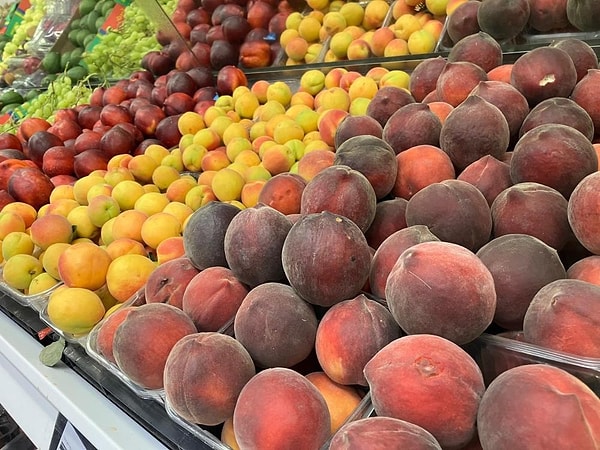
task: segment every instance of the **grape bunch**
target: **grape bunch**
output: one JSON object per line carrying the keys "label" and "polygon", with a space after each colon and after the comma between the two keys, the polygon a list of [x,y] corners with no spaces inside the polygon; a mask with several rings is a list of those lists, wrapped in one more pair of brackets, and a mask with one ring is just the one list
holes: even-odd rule
{"label": "grape bunch", "polygon": [[87,79],[82,80],[76,83],[71,80],[68,76],[63,74],[50,83],[47,89],[36,97],[22,104],[20,108],[13,112],[13,120],[0,125],[0,132],[9,132],[13,130],[22,119],[29,117],[37,117],[45,119],[52,123],[54,119],[53,115],[57,110],[62,109],[71,108],[81,104],[89,104],[90,97],[94,88]]}
{"label": "grape bunch", "polygon": [[11,41],[6,43],[3,50],[0,65],[0,73],[7,69],[7,61],[18,53],[19,49],[23,48],[24,44],[32,37],[35,30],[45,14],[45,0],[31,0],[31,6],[25,11],[23,19],[15,29]]}
{"label": "grape bunch", "polygon": [[[83,53],[83,60],[87,67],[89,73],[94,73],[102,79],[117,78],[123,78],[128,76],[134,71],[140,69],[142,57],[150,51],[162,48],[156,38],[156,29],[152,22],[137,5],[134,1],[125,8],[123,21],[119,28],[109,30],[107,34],[101,36],[100,41],[90,50]],[[165,12],[170,15],[177,5],[175,0],[160,0],[160,4]]]}

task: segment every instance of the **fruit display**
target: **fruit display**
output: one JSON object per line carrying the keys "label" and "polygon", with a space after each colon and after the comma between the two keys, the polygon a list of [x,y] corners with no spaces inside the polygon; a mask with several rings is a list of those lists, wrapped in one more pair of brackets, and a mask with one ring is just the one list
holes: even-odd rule
{"label": "fruit display", "polygon": [[[161,403],[173,420],[215,448],[344,448],[344,439],[366,440],[390,449],[399,438],[397,430],[410,430],[411,444],[434,448],[504,448],[512,443],[515,420],[528,422],[518,433],[519,442],[549,447],[545,442],[569,442],[576,427],[579,448],[595,448],[600,443],[599,348],[598,204],[600,115],[597,106],[599,64],[595,46],[577,38],[565,38],[506,58],[500,38],[480,29],[463,36],[445,56],[432,53],[443,24],[468,3],[395,1],[362,3],[307,2],[310,12],[260,0],[241,4],[182,0],[173,5],[173,22],[184,40],[198,39],[187,52],[178,39],[156,34],[160,48],[139,47],[141,68],[111,83],[95,86],[60,75],[49,90],[23,105],[29,114],[0,132],[0,232],[3,285],[23,296],[35,296],[40,317],[73,345],[79,345],[143,398]],[[251,70],[273,64],[278,54],[282,65],[298,70],[315,42],[326,65],[306,65],[296,78],[255,79]],[[421,55],[411,70],[359,63],[387,55],[385,43],[403,38],[409,52],[394,56]],[[505,352],[486,359],[480,348],[489,338],[502,337],[505,346],[534,346],[538,360],[511,359]],[[335,38],[354,26],[362,29],[367,51],[357,58],[337,50]],[[250,66],[243,57],[266,43],[269,56]],[[580,410],[577,420],[563,427],[558,409]],[[552,393],[556,384],[569,391],[572,405]],[[415,43],[419,30],[432,35],[423,48]],[[302,21],[316,19],[309,42]],[[530,402],[538,408],[532,420],[524,420]],[[258,29],[268,33],[253,42],[245,39]],[[352,68],[328,64],[353,59]],[[236,36],[225,22],[235,17]],[[412,34],[399,37],[412,22]]]}

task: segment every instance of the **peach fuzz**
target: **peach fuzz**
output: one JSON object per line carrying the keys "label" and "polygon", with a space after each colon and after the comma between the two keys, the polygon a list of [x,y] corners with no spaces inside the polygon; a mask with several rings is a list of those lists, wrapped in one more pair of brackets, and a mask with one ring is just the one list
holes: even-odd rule
{"label": "peach fuzz", "polygon": [[303,189],[306,185],[306,181],[301,176],[289,173],[281,173],[269,179],[263,186],[258,198],[258,202],[271,207],[286,215],[300,212],[301,198]]}

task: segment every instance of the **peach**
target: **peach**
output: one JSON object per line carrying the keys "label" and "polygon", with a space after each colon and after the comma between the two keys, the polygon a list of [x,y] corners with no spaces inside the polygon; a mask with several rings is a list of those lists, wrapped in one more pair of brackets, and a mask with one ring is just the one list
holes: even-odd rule
{"label": "peach", "polygon": [[[391,146],[384,141],[381,137],[374,136],[367,134],[360,134],[362,135],[352,136],[342,141],[337,147],[333,164],[347,166],[362,173],[367,179],[373,188],[377,199],[381,199],[391,192],[393,186],[397,175],[397,164],[395,164],[395,153]],[[371,119],[376,126],[380,126],[376,119]],[[346,118],[340,126],[341,128],[346,121],[352,118]],[[357,122],[356,127],[361,125]]]}
{"label": "peach", "polygon": [[270,281],[276,282],[285,280],[285,275],[281,262],[281,250],[284,241],[292,225],[283,213],[265,205],[260,204],[255,207],[245,209],[231,219],[224,238],[224,250],[228,266],[236,277],[245,284],[251,287]]}
{"label": "peach", "polygon": [[[303,191],[301,201],[301,214],[308,214],[326,211],[342,215],[353,221],[363,232],[367,230],[374,218],[377,199],[375,191],[368,178],[359,171],[348,166],[335,164],[330,167],[325,168],[309,181]],[[329,195],[323,195],[326,191]]]}
{"label": "peach", "polygon": [[464,5],[468,1],[462,0],[449,0],[447,8],[446,32],[450,40],[451,44],[454,44],[464,37],[478,32],[481,30],[477,19],[477,12],[481,3],[469,3],[468,5]]}
{"label": "peach", "polygon": [[[390,311],[403,330],[408,334],[427,333],[438,335],[460,345],[473,341],[490,325],[493,319],[496,305],[496,295],[493,277],[489,270],[477,256],[465,247],[449,242],[428,241],[416,244],[410,247],[401,254],[389,275],[385,290],[385,295]],[[462,280],[466,273],[473,282],[466,286]]]}
{"label": "peach", "polygon": [[[484,155],[488,154],[500,159],[507,150],[510,142],[510,130],[506,117],[498,107],[476,95],[469,95],[461,104],[455,107],[442,126],[439,138],[439,145],[442,150],[447,153],[456,168],[461,170]],[[471,120],[474,116],[477,120]]]}
{"label": "peach", "polygon": [[337,303],[327,310],[321,319],[317,330],[315,342],[315,350],[319,363],[323,370],[333,381],[345,385],[357,385],[366,386],[367,382],[363,373],[366,363],[382,348],[390,342],[400,337],[401,331],[389,310],[376,301],[367,298],[363,293],[353,298]]}
{"label": "peach", "polygon": [[490,155],[485,155],[467,166],[460,173],[456,179],[468,182],[476,187],[482,192],[490,207],[498,194],[513,184],[510,175],[510,166],[505,162],[497,159]]}
{"label": "peach", "polygon": [[349,386],[340,384],[333,381],[324,371],[314,371],[305,375],[310,382],[315,385],[326,401],[330,413],[331,421],[331,435],[336,432],[359,406],[362,398],[361,394],[355,386]]}
{"label": "peach", "polygon": [[[341,450],[348,449],[348,445],[364,448],[372,448],[377,445],[383,448],[410,448],[416,450],[441,450],[440,445],[433,435],[422,427],[406,421],[390,417],[378,416],[370,416],[345,423],[331,439],[329,450]],[[401,4],[405,2],[394,2]]]}
{"label": "peach", "polygon": [[470,442],[476,431],[476,422],[479,405],[485,390],[484,380],[480,369],[470,355],[459,346],[442,337],[428,334],[420,334],[399,338],[384,347],[366,364],[365,373],[370,389],[374,409],[378,416],[390,417],[406,421],[421,427],[431,433],[443,448],[461,448]]}
{"label": "peach", "polygon": [[173,347],[167,358],[164,369],[164,379],[165,397],[171,407],[179,416],[192,423],[204,425],[217,425],[222,423],[228,418],[232,416],[238,395],[243,387],[255,374],[255,369],[249,354],[240,343],[230,336],[215,332],[199,332],[182,337]]}
{"label": "peach", "polygon": [[345,117],[337,127],[334,137],[334,146],[337,150],[342,143],[351,137],[359,135],[370,135],[381,138],[383,128],[379,122],[374,118],[368,115],[356,116],[350,115]]}
{"label": "peach", "polygon": [[[316,387],[302,375],[290,369],[278,367],[263,370],[250,379],[240,392],[233,416],[233,425],[235,437],[240,448],[320,448],[330,435],[330,417],[326,402]],[[262,411],[259,416],[256,411]]]}
{"label": "peach", "polygon": [[547,46],[543,46],[524,53],[524,58],[519,58],[514,62],[511,72],[511,84],[517,88],[527,99],[531,107],[548,98],[555,97],[569,97],[577,83],[577,73],[573,61],[567,52],[559,48]]}
{"label": "peach", "polygon": [[489,205],[481,192],[475,187],[467,182],[453,179],[449,179],[439,182],[433,183],[425,187],[412,196],[408,202],[406,210],[406,222],[408,226],[420,224],[428,226],[441,240],[461,245],[475,252],[489,240],[492,229],[492,216]]}
{"label": "peach", "polygon": [[442,129],[442,125],[439,119],[429,108],[426,104],[413,102],[405,105],[401,107],[389,117],[383,129],[382,137],[393,149],[396,154],[416,145],[427,144],[438,146],[440,142],[440,134]]}
{"label": "peach", "polygon": [[493,219],[493,236],[496,237],[508,234],[517,233],[527,234],[536,237],[560,252],[570,239],[572,233],[568,217],[568,201],[555,189],[535,182],[516,183],[498,194],[491,206],[491,211]]}
{"label": "peach", "polygon": [[185,290],[190,281],[200,272],[195,268],[188,257],[183,256],[168,261],[160,265],[149,275],[144,286],[144,292],[146,303],[167,303],[182,309],[183,298]]}
{"label": "peach", "polygon": [[191,317],[199,331],[219,331],[224,327],[230,324],[244,298],[248,292],[248,288],[238,280],[229,268],[214,266],[199,272],[187,282],[182,291],[182,310]]}
{"label": "peach", "polygon": [[436,83],[436,91],[439,99],[448,103],[456,107],[465,100],[472,90],[479,82],[487,80],[487,74],[481,67],[474,63],[467,61],[459,61],[455,62],[447,62],[439,74]]}
{"label": "peach", "polygon": [[[357,225],[346,217],[326,211],[302,215],[289,231],[282,249],[282,260],[284,271],[291,286],[306,300],[313,304],[325,306],[331,306],[343,300],[356,296],[367,281],[371,258],[371,253],[363,233]],[[308,247],[305,242],[313,242]]]}
{"label": "peach", "polygon": [[317,318],[313,306],[301,298],[291,286],[275,282],[266,282],[251,289],[243,299],[235,315],[234,324],[234,333],[237,339],[248,351],[257,366],[262,368],[281,367],[291,367],[306,359],[312,351],[317,330]]}
{"label": "peach", "polygon": [[500,81],[505,83],[510,84],[510,80],[513,63],[504,63],[492,69],[487,73],[489,81]]}
{"label": "peach", "polygon": [[529,20],[531,8],[529,2],[521,0],[499,1],[495,0],[479,8],[477,12],[477,18],[480,28],[484,31],[488,33],[494,38],[500,40],[508,40],[516,38],[520,33],[524,31]]}
{"label": "peach", "polygon": [[96,343],[95,350],[108,361],[116,365],[116,363],[113,352],[113,344],[115,331],[121,324],[127,316],[136,306],[124,306],[121,307],[105,319],[99,327],[96,336]]}
{"label": "peach", "polygon": [[414,225],[412,226],[406,226],[390,234],[376,249],[372,259],[369,276],[369,284],[372,294],[381,299],[385,299],[385,290],[388,277],[396,262],[400,255],[409,247],[418,243],[432,241],[440,241],[425,225]]}
{"label": "peach", "polygon": [[[169,354],[174,345],[183,337],[197,332],[192,320],[181,310],[171,305],[160,303],[142,304],[131,310],[120,325],[115,330],[113,341],[113,354],[118,367],[130,380],[146,389],[158,389],[163,387],[163,377],[165,365]],[[144,338],[149,332],[151,336],[159,335],[161,339],[154,339],[151,347]]]}
{"label": "peach", "polygon": [[522,234],[508,234],[494,239],[478,250],[477,255],[490,271],[494,279],[497,298],[494,322],[505,329],[518,331],[523,329],[523,318],[535,294],[543,287],[549,283],[558,279],[564,279],[566,275],[565,269],[557,251],[533,236]]}
{"label": "peach", "polygon": [[532,108],[524,118],[518,131],[520,136],[539,125],[553,123],[558,123],[571,126],[583,133],[591,142],[594,137],[594,124],[587,111],[580,106],[572,99],[563,97],[553,97],[542,101]]}
{"label": "peach", "polygon": [[599,68],[599,62],[594,50],[585,40],[572,37],[564,37],[566,38],[556,40],[549,44],[551,46],[560,48],[566,51],[574,62],[577,74],[577,81],[579,81],[587,74],[589,70],[594,70]]}
{"label": "peach", "polygon": [[397,175],[391,192],[396,196],[408,200],[415,194],[425,187],[437,182],[455,178],[455,170],[450,158],[443,150],[436,146],[427,144],[412,146],[396,155]]}
{"label": "peach", "polygon": [[224,250],[224,239],[227,228],[233,217],[240,212],[240,209],[231,204],[213,201],[208,203],[195,211],[189,218],[183,233],[184,245],[187,256],[191,259],[193,264],[197,269],[202,270],[212,266],[220,266],[227,267],[227,263]]}
{"label": "peach", "polygon": [[419,102],[423,100],[425,96],[436,89],[437,80],[446,63],[446,59],[438,56],[427,58],[420,62],[411,73],[410,76],[408,89],[415,100]]}
{"label": "peach", "polygon": [[556,123],[541,124],[521,137],[514,148],[510,164],[510,174],[514,183],[529,182],[536,182],[555,189],[568,199],[572,192],[580,181],[588,175],[598,171],[598,158],[592,143],[579,131],[572,127]]}
{"label": "peach", "polygon": [[384,240],[396,231],[406,227],[405,213],[407,200],[399,197],[395,197],[382,200],[377,202],[375,217],[369,228],[365,233],[365,236],[369,245],[373,250],[377,250]]}
{"label": "peach", "polygon": [[525,313],[523,323],[524,340],[537,345],[559,351],[590,358],[598,358],[600,354],[598,327],[600,320],[600,310],[599,306],[600,287],[592,283],[574,279],[558,279],[548,283],[535,293]]}
{"label": "peach", "polygon": [[479,32],[471,34],[462,38],[454,44],[449,53],[447,59],[448,62],[466,61],[471,62],[477,65],[487,72],[502,64],[503,60],[503,53],[502,48],[498,42],[487,33],[480,31]]}
{"label": "peach", "polygon": [[415,103],[415,100],[411,94],[404,89],[396,86],[384,86],[386,87],[381,87],[372,99],[367,108],[367,115],[376,119],[383,128],[391,115],[403,106],[410,103]]}
{"label": "peach", "polygon": [[[580,380],[563,369],[544,364],[534,364],[512,368],[501,374],[491,382],[481,400],[477,420],[479,438],[483,448],[508,448],[525,445],[531,448],[553,446],[573,446],[577,448],[595,448],[600,440],[600,401],[593,391]],[[558,415],[549,411],[560,411],[560,420]]]}
{"label": "peach", "polygon": [[521,134],[520,129],[523,122],[530,113],[530,109],[527,100],[518,90],[508,83],[488,80],[480,82],[473,90],[470,95],[477,95],[500,109],[507,121],[512,142],[516,141],[517,137]]}

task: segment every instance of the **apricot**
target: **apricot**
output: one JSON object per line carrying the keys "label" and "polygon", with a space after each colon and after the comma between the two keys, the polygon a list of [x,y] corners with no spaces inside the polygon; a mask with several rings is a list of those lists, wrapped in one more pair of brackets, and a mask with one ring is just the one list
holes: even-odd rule
{"label": "apricot", "polygon": [[172,409],[180,416],[189,422],[204,425],[218,425],[232,416],[238,396],[243,387],[255,374],[255,368],[250,356],[244,347],[233,337],[217,332],[199,332],[182,337],[173,347],[167,358],[164,369],[164,381],[165,397]]}
{"label": "apricot", "polygon": [[468,353],[456,344],[442,337],[428,334],[400,337],[384,347],[366,364],[365,373],[370,389],[373,406],[378,416],[384,416],[403,420],[424,428],[436,438],[442,448],[460,448],[470,442],[476,431],[476,421],[479,404],[485,389],[483,377],[479,367]]}
{"label": "apricot", "polygon": [[420,144],[409,148],[401,152],[396,155],[397,174],[392,192],[396,197],[400,197],[408,200],[415,194],[425,187],[433,183],[455,178],[455,168],[448,154],[437,146],[428,144]]}
{"label": "apricot", "polygon": [[354,448],[408,448],[416,450],[441,450],[439,443],[430,432],[419,426],[404,420],[382,416],[372,416],[349,422],[343,425],[332,438],[329,446],[329,450],[350,450]]}
{"label": "apricot", "polygon": [[381,243],[374,253],[371,265],[369,277],[369,284],[372,294],[379,298],[385,299],[385,290],[388,277],[398,258],[407,248],[420,242],[435,241],[440,241],[425,225],[413,225],[399,230],[393,233]]}
{"label": "apricot", "polygon": [[241,448],[259,448],[267,450],[294,450],[299,449],[320,448],[328,438],[330,433],[330,415],[325,400],[316,387],[302,375],[292,369],[279,367],[266,369],[258,373],[248,381],[241,391],[233,415],[233,427],[236,440]]}
{"label": "apricot", "polygon": [[317,327],[317,319],[313,306],[302,299],[290,286],[281,283],[267,282],[252,288],[242,301],[234,320],[234,332],[237,340],[241,342],[248,351],[257,366],[262,368],[277,367],[291,367],[307,358],[313,348]]}
{"label": "apricot", "polygon": [[506,330],[513,330],[517,331],[523,329],[523,318],[536,292],[550,282],[566,278],[566,272],[557,251],[540,240],[532,236],[523,234],[508,234],[494,239],[485,245],[476,254],[489,270],[494,279],[496,294],[496,310],[494,316],[494,322]]}
{"label": "apricot", "polygon": [[391,146],[380,137],[372,135],[357,135],[344,140],[336,149],[333,165],[344,165],[359,171],[367,178],[374,190],[377,200],[381,199],[391,192],[393,186],[397,176],[398,168],[395,162],[395,153]]}
{"label": "apricot", "polygon": [[512,183],[535,182],[557,189],[567,200],[577,185],[585,176],[598,171],[598,158],[595,150],[590,140],[579,131],[572,127],[562,124],[550,123],[537,126],[523,135],[515,145],[510,165]]}
{"label": "apricot", "polygon": [[582,381],[560,368],[544,364],[532,364],[512,368],[501,374],[490,383],[481,400],[477,417],[478,433],[483,448],[495,450],[525,446],[529,448],[596,448],[600,441],[600,399]]}
{"label": "apricot", "polygon": [[464,181],[453,179],[449,179],[444,181],[433,183],[419,191],[409,199],[406,209],[406,221],[408,226],[417,225],[426,225],[441,240],[461,245],[470,250],[476,251],[489,240],[493,226],[491,210],[483,194],[474,186]]}
{"label": "apricot", "polygon": [[375,191],[368,178],[359,171],[345,165],[335,164],[324,169],[308,182],[302,193],[300,214],[308,214],[326,211],[344,216],[353,221],[363,232],[367,230],[374,218],[377,200]]}
{"label": "apricot", "polygon": [[371,252],[365,237],[359,227],[348,218],[326,211],[302,215],[291,228],[284,242],[282,250],[282,262],[285,273],[290,284],[302,298],[314,305],[329,306],[358,295],[368,278],[371,260]]}
{"label": "apricot", "polygon": [[[390,311],[402,329],[408,334],[428,333],[438,335],[458,344],[465,344],[477,338],[492,323],[496,306],[496,295],[493,276],[489,270],[473,252],[459,245],[448,242],[429,241],[416,244],[405,250],[398,258],[388,277],[385,290],[385,295]],[[466,278],[470,279],[469,283],[463,282]]]}
{"label": "apricot", "polygon": [[320,320],[317,330],[315,344],[315,349],[318,361],[323,370],[333,381],[345,385],[367,385],[363,372],[365,364],[384,346],[401,335],[400,328],[387,308],[374,300],[369,299],[364,294],[360,294],[354,298],[340,302],[328,309]]}
{"label": "apricot", "polygon": [[163,372],[168,355],[175,343],[185,336],[197,332],[193,322],[180,308],[164,303],[142,304],[130,311],[114,333],[113,346],[113,354],[118,367],[131,381],[146,389],[158,389],[163,387]]}
{"label": "apricot", "polygon": [[573,279],[558,279],[547,284],[536,292],[525,314],[523,324],[524,340],[540,346],[589,358],[600,358],[600,286],[585,281]]}
{"label": "apricot", "polygon": [[227,268],[218,266],[213,266],[198,272],[184,287],[182,299],[182,309],[193,321],[198,331],[220,331],[231,323],[241,303],[248,292],[248,288]]}

